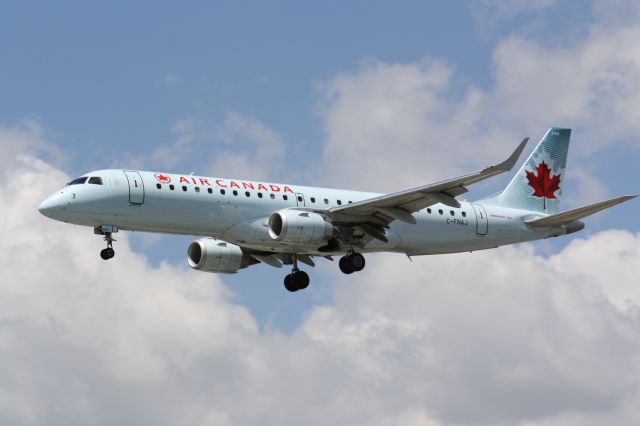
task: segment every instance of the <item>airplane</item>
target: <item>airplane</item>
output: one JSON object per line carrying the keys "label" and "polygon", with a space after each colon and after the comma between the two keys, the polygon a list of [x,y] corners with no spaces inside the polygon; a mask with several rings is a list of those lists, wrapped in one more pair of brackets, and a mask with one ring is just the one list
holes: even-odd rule
{"label": "airplane", "polygon": [[113,234],[121,230],[202,236],[187,247],[187,263],[194,270],[221,273],[235,273],[241,269],[261,263],[275,267],[291,265],[291,272],[285,276],[284,287],[291,292],[307,288],[310,281],[308,274],[299,268],[300,263],[315,267],[314,258],[339,259],[339,269],[346,274],[358,273],[366,266],[363,253],[394,252],[414,256],[473,251],[574,233],[586,227],[580,219],[636,197],[626,195],[563,212],[558,211],[563,186],[571,128],[554,128],[549,129],[505,189],[496,195],[473,202],[459,201],[455,198],[467,192],[469,185],[511,170],[524,150],[528,138],[524,139],[506,160],[473,173],[389,194],[370,193],[345,190],[134,170],[102,170],[91,172],[71,181],[40,204],[39,211],[50,219],[94,228],[94,233],[102,236],[108,246],[99,253],[104,261],[114,257]]}

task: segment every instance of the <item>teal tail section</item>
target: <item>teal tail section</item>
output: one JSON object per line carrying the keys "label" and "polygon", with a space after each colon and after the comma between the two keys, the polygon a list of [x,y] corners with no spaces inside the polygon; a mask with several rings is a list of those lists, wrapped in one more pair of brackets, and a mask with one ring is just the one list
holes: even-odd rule
{"label": "teal tail section", "polygon": [[488,204],[533,211],[550,214],[555,214],[559,212],[559,204],[565,177],[565,173],[571,129],[561,128],[550,128],[518,172],[503,192],[490,199],[482,200]]}

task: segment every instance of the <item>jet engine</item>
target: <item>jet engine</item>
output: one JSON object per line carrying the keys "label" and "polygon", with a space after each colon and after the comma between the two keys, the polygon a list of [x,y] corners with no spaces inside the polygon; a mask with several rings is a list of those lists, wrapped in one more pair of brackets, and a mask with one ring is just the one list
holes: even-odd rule
{"label": "jet engine", "polygon": [[292,209],[286,209],[275,212],[271,215],[268,222],[268,229],[270,237],[274,240],[289,243],[318,244],[329,239],[333,234],[333,226],[320,215],[316,213]]}
{"label": "jet engine", "polygon": [[189,246],[187,252],[187,260],[190,267],[196,270],[208,272],[227,273],[233,273],[252,264],[252,260],[249,256],[245,254],[239,246],[220,240],[216,240],[212,238],[204,238],[193,242]]}

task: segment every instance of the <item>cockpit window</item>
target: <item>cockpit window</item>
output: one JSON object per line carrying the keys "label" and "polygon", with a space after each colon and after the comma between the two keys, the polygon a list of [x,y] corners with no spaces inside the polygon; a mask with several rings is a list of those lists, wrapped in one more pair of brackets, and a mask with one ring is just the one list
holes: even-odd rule
{"label": "cockpit window", "polygon": [[103,185],[103,181],[101,177],[100,177],[92,176],[94,177],[90,177],[88,181],[89,184]]}
{"label": "cockpit window", "polygon": [[88,178],[88,177],[84,176],[86,177],[82,177],[72,180],[71,182],[67,183],[67,186],[71,185],[84,184]]}

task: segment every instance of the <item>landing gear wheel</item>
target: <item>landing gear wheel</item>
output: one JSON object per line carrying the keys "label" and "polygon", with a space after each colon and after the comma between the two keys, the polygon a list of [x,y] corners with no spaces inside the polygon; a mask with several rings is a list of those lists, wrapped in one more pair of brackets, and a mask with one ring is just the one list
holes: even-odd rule
{"label": "landing gear wheel", "polygon": [[349,256],[350,260],[351,266],[354,272],[358,272],[364,269],[366,263],[363,255],[359,253],[354,253]]}
{"label": "landing gear wheel", "polygon": [[295,283],[298,290],[302,290],[307,288],[309,286],[310,280],[310,279],[307,273],[303,271],[297,271],[293,273],[293,277],[294,283]]}
{"label": "landing gear wheel", "polygon": [[115,256],[115,252],[113,248],[109,247],[102,250],[101,249],[100,255],[103,260],[108,260],[114,257]]}
{"label": "landing gear wheel", "polygon": [[345,274],[351,274],[355,272],[352,266],[350,261],[349,256],[344,256],[340,258],[339,263],[339,267],[341,271]]}
{"label": "landing gear wheel", "polygon": [[284,279],[284,285],[286,289],[290,292],[294,292],[298,290],[297,286],[295,285],[293,277],[293,273],[286,275]]}
{"label": "landing gear wheel", "polygon": [[299,290],[302,290],[308,287],[310,282],[309,276],[306,272],[298,270],[293,270],[291,274],[286,275],[284,279],[284,285],[286,289],[290,292],[295,292]]}
{"label": "landing gear wheel", "polygon": [[[100,251],[100,255],[103,260],[109,260],[115,256],[115,252],[112,245],[115,240],[112,236],[112,232],[106,232],[101,229],[107,225],[102,225],[104,226],[95,228],[94,233],[101,235],[104,235],[104,240],[107,244],[107,248]],[[110,229],[115,229],[114,232],[118,232],[117,231],[114,226],[111,226]]]}

